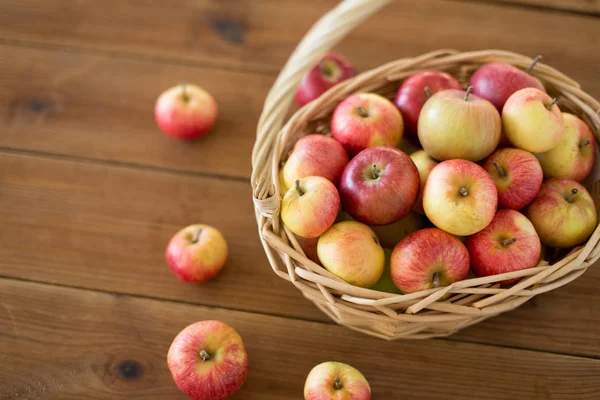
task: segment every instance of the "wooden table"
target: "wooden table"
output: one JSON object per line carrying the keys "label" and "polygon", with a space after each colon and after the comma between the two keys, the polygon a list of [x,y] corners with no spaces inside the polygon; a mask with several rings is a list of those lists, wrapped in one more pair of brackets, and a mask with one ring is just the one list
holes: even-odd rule
{"label": "wooden table", "polygon": [[[336,2],[332,0],[52,0],[0,0],[0,399],[183,399],[166,368],[166,354],[173,337],[185,326],[197,320],[218,319],[235,326],[245,340],[250,358],[249,377],[236,399],[301,399],[304,378],[312,366],[324,360],[340,360],[356,366],[369,378],[376,399],[600,399],[600,264],[567,286],[534,299],[514,312],[484,322],[443,340],[383,342],[334,325],[292,286],[273,275],[258,240],[249,185],[251,148],[262,103],[279,69],[310,25]],[[454,0],[405,0],[396,2],[352,34],[340,48],[362,71],[397,58],[441,48],[470,49],[502,48],[530,55],[543,54],[546,61],[579,81],[591,95],[600,98],[600,2],[592,0],[498,0],[483,3]],[[180,228],[194,222],[213,224],[223,231],[230,246],[230,260],[219,278],[200,287],[176,281],[165,265],[164,250],[169,237]],[[153,120],[153,102],[162,90],[181,81],[195,82],[215,94],[220,108],[218,127],[209,137],[186,144],[161,135]]]}

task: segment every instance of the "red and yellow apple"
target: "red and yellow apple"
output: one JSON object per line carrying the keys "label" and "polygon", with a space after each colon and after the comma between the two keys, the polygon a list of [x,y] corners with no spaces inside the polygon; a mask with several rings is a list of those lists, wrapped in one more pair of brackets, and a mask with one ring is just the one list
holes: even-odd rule
{"label": "red and yellow apple", "polygon": [[420,189],[419,194],[413,208],[414,211],[421,214],[424,214],[423,205],[423,190],[428,177],[431,170],[439,163],[432,158],[423,150],[419,150],[411,154],[410,157],[416,166],[419,173],[420,179]]}
{"label": "red and yellow apple", "polygon": [[361,372],[349,365],[338,362],[324,362],[314,367],[309,373],[306,380],[304,388],[304,400],[371,400],[371,389],[365,377]]}
{"label": "red and yellow apple", "polygon": [[398,221],[387,225],[372,225],[370,226],[377,236],[382,246],[384,247],[392,248],[409,234],[422,228],[425,223],[425,217],[412,211]]}

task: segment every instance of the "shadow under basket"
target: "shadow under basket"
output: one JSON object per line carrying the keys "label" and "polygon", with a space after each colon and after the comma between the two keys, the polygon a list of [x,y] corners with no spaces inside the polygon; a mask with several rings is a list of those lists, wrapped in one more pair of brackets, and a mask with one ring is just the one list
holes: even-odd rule
{"label": "shadow under basket", "polygon": [[[520,271],[487,277],[463,280],[447,286],[403,295],[392,294],[353,286],[343,281],[306,257],[296,238],[280,221],[280,207],[282,192],[278,179],[280,165],[298,139],[307,134],[327,131],[331,115],[337,104],[349,95],[360,92],[373,92],[392,99],[404,78],[422,70],[436,70],[448,72],[465,85],[474,71],[484,63],[503,62],[525,69],[533,62],[532,58],[506,51],[490,50],[467,52],[440,50],[417,57],[401,59],[363,73],[334,87],[319,98],[300,109],[283,125],[290,112],[295,91],[302,77],[321,57],[359,23],[386,4],[390,0],[346,0],[315,24],[292,55],[268,95],[260,121],[253,156],[252,186],[260,238],[274,272],[297,288],[321,310],[337,323],[370,335],[390,340],[401,338],[413,339],[446,336],[485,319],[514,309],[535,296],[558,288],[576,279],[600,258],[600,232],[598,226],[585,245],[574,248],[552,263],[543,261],[536,267]],[[571,112],[584,120],[592,130],[598,144],[600,103],[581,90],[578,83],[547,65],[538,63],[532,72],[544,85],[551,96],[558,98],[561,111]],[[585,183],[596,203],[600,205],[600,171],[597,161],[590,178]],[[501,287],[499,283],[514,278],[521,279],[510,287]]]}

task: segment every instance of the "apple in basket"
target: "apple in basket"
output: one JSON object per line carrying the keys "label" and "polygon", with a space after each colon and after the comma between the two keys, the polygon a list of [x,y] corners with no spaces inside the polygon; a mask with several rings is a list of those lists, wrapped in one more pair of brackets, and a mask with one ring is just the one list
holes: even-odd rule
{"label": "apple in basket", "polygon": [[248,367],[248,359],[242,339],[234,329],[220,321],[201,321],[188,326],[177,335],[170,347],[167,358],[169,369],[176,384],[181,391],[191,398],[197,400],[224,400],[229,398],[241,388],[246,378]]}
{"label": "apple in basket", "polygon": [[499,144],[502,128],[500,115],[494,106],[489,102],[470,93],[470,86],[466,91],[451,89],[438,92],[428,99],[421,111],[418,124],[418,136],[423,149],[433,158],[437,160],[463,159],[476,162],[482,160],[493,152]]}
{"label": "apple in basket", "polygon": [[594,202],[588,191],[576,181],[563,179],[550,179],[543,184],[538,194],[528,208],[527,215],[535,228],[543,244],[554,247],[563,248],[568,248],[584,243],[595,230],[597,222],[597,215]]}
{"label": "apple in basket", "polygon": [[338,104],[334,111],[331,122],[331,135],[342,144],[351,157],[368,147],[383,146],[390,146],[395,147],[399,145],[403,136],[404,125],[402,115],[390,101],[379,95],[372,93],[358,93],[348,97]]}
{"label": "apple in basket", "polygon": [[532,201],[537,194],[541,186],[543,179],[543,173],[540,164],[534,155],[524,150],[512,148],[503,148],[495,152],[486,159],[482,166],[492,177],[496,185],[498,193],[498,207],[516,210],[520,210]]}
{"label": "apple in basket", "polygon": [[422,228],[426,222],[425,217],[417,213],[411,211],[408,214],[398,221],[387,225],[372,225],[370,226],[377,236],[381,244],[385,248],[392,248],[409,234]]}
{"label": "apple in basket", "polygon": [[414,163],[418,170],[420,178],[420,189],[419,194],[413,208],[414,211],[420,214],[424,214],[423,205],[423,190],[428,177],[431,170],[439,163],[433,159],[423,150],[419,150],[411,154],[410,157]]}
{"label": "apple in basket", "polygon": [[314,367],[307,376],[304,388],[304,400],[371,400],[371,389],[365,377],[361,372],[349,365],[338,362],[324,362]]}
{"label": "apple in basket", "polygon": [[575,180],[580,182],[586,179],[590,174],[595,161],[595,144],[594,137],[589,127],[580,119],[574,115],[567,113],[562,113],[564,124],[564,133],[559,143],[553,148],[546,152],[536,154],[546,178],[558,178]]}
{"label": "apple in basket", "polygon": [[156,101],[154,113],[156,122],[162,131],[168,135],[181,139],[192,139],[205,135],[214,127],[217,117],[218,109],[217,104],[212,95],[205,90],[195,85],[189,84],[183,84],[171,88],[162,93]]}
{"label": "apple in basket", "polygon": [[356,75],[356,71],[349,61],[341,55],[333,52],[329,52],[323,56],[319,63],[315,66],[304,76],[296,93],[295,98],[297,105],[302,106],[317,98],[330,88],[343,81]]}
{"label": "apple in basket", "polygon": [[391,258],[391,276],[396,286],[404,293],[411,293],[432,288],[444,286],[463,279],[469,274],[469,254],[464,244],[457,238],[437,228],[428,228],[420,230],[409,235],[394,248]]}
{"label": "apple in basket", "polygon": [[385,266],[382,274],[380,278],[377,282],[371,289],[374,290],[396,294],[401,294],[400,290],[396,286],[391,276],[391,258],[392,250],[384,247],[385,259]]}
{"label": "apple in basket", "polygon": [[564,131],[564,124],[563,117],[556,103],[556,99],[552,99],[549,95],[542,91],[534,88],[525,88],[513,93],[505,103],[502,113],[502,121],[504,132],[511,143],[516,147],[532,152],[545,152],[551,150],[561,141]]}

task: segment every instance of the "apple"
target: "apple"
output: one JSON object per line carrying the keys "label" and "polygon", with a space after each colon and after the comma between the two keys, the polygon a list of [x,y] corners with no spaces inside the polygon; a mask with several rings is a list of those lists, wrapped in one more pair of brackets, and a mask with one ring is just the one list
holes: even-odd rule
{"label": "apple", "polygon": [[429,228],[420,230],[409,235],[394,248],[391,258],[391,276],[396,286],[405,294],[448,285],[454,282],[462,280],[468,275],[470,259],[469,254],[464,244],[453,236],[437,228]]}
{"label": "apple", "polygon": [[416,166],[419,173],[420,179],[420,189],[419,194],[413,208],[414,211],[420,214],[424,214],[423,205],[423,190],[428,177],[431,170],[439,163],[430,157],[424,150],[420,150],[411,154],[410,157]]}
{"label": "apple", "polygon": [[[536,266],[540,257],[541,249],[541,242],[532,223],[521,213],[514,210],[508,209],[504,210],[498,210],[492,222],[481,231],[469,237],[466,242],[466,246],[469,252],[471,260],[471,266],[475,274],[480,277],[512,272]],[[512,283],[513,280],[504,283]]]}
{"label": "apple", "polygon": [[550,179],[543,184],[538,194],[528,208],[527,215],[535,228],[543,244],[553,247],[562,248],[568,248],[584,243],[595,230],[597,223],[597,215],[594,202],[588,191],[580,184],[574,180],[560,179]]}
{"label": "apple", "polygon": [[385,257],[384,252],[375,233],[367,225],[354,221],[346,221],[334,224],[331,228],[320,237],[317,246],[318,257],[322,264],[327,270],[350,284],[366,288],[374,286],[381,276],[385,265]]}
{"label": "apple", "polygon": [[493,180],[486,170],[472,162],[458,159],[445,161],[437,165],[430,173],[423,192],[423,206],[426,215],[434,225],[443,230],[454,235],[463,236],[471,235],[484,229],[492,220],[496,211],[498,198],[496,186]]}
{"label": "apple", "polygon": [[282,201],[281,213],[281,217],[285,225],[295,234],[307,238],[314,238],[319,236],[332,226],[338,214],[340,203],[340,199],[339,194],[334,184],[325,178],[316,176],[312,176],[301,179],[295,181],[295,185],[287,191]]}
{"label": "apple", "polygon": [[166,251],[166,261],[172,272],[176,277],[185,282],[194,283],[201,283],[210,280],[220,273],[224,266],[228,255],[228,246],[223,236],[220,231],[208,225],[200,224],[194,224],[182,229],[173,236],[168,245]]}
{"label": "apple", "polygon": [[498,194],[498,207],[516,210],[520,210],[532,201],[538,193],[543,180],[543,173],[540,164],[534,155],[524,150],[512,148],[503,148],[495,152],[485,160],[482,166],[492,177],[495,183]]}
{"label": "apple", "polygon": [[303,78],[295,95],[295,99],[298,106],[302,106],[317,98],[333,86],[343,81],[356,75],[356,71],[349,61],[341,55],[333,52],[329,52],[323,56],[319,63],[310,70]]}
{"label": "apple", "polygon": [[294,146],[293,150],[282,170],[283,183],[286,189],[293,187],[297,179],[301,179],[310,176],[320,176],[326,178],[337,186],[343,171],[349,160],[348,156],[342,145],[333,138],[319,134],[310,134],[298,140]]}
{"label": "apple", "polygon": [[340,193],[344,210],[350,213],[355,219],[370,225],[387,225],[399,220],[409,213],[417,198],[420,187],[419,174],[417,168],[408,156],[397,148],[386,146],[378,146],[363,150],[350,161],[343,172],[340,184]]}
{"label": "apple", "polygon": [[442,90],[449,89],[461,89],[460,83],[451,75],[445,72],[437,71],[422,71],[408,77],[402,84],[398,90],[395,98],[394,103],[401,112],[406,126],[406,133],[414,139],[418,139],[417,130],[419,115],[423,106],[430,96]]}
{"label": "apple", "polygon": [[[407,136],[403,136],[403,138],[397,147],[400,150],[407,154],[411,154],[419,150],[423,149],[413,141],[408,138]],[[415,141],[418,141],[418,137],[417,140]]]}
{"label": "apple", "polygon": [[161,94],[156,101],[154,113],[156,122],[162,131],[168,135],[181,139],[193,139],[205,135],[214,127],[217,117],[218,109],[217,104],[213,96],[205,90],[195,85],[189,84],[182,84],[177,86],[170,88]]}
{"label": "apple", "polygon": [[176,336],[169,349],[167,359],[169,369],[178,388],[189,397],[196,400],[224,400],[229,398],[241,388],[246,378],[248,369],[248,357],[242,339],[234,329],[220,321],[201,321],[190,325],[184,329]]}
{"label": "apple", "polygon": [[304,388],[304,400],[371,400],[371,389],[365,377],[361,372],[349,365],[338,362],[324,362],[314,367],[310,372],[307,377]]}
{"label": "apple", "polygon": [[541,90],[533,88],[525,88],[513,93],[505,103],[502,113],[502,121],[504,132],[511,143],[516,147],[532,152],[545,152],[552,149],[561,141],[564,131],[564,123],[562,114],[554,99]]}
{"label": "apple", "polygon": [[472,75],[469,84],[473,89],[473,94],[490,101],[500,113],[504,105],[509,97],[515,92],[521,89],[530,87],[543,91],[545,90],[543,84],[535,77],[528,73],[539,60],[536,58],[533,65],[526,71],[521,70],[509,64],[500,62],[484,64]]}
{"label": "apple", "polygon": [[370,226],[377,236],[382,246],[392,248],[400,241],[409,234],[422,228],[425,223],[425,218],[421,215],[411,211],[408,214],[398,221],[388,225],[374,225]]}
{"label": "apple", "polygon": [[336,106],[331,121],[331,135],[342,144],[351,157],[368,147],[383,146],[397,147],[402,140],[404,127],[402,115],[390,101],[379,95],[372,93],[358,93],[348,97]]}
{"label": "apple", "polygon": [[479,161],[491,154],[499,144],[502,128],[500,115],[494,106],[489,102],[470,93],[470,87],[465,91],[450,89],[438,92],[428,99],[421,111],[418,124],[418,136],[423,149],[433,158],[437,160],[463,159],[471,161]]}
{"label": "apple", "polygon": [[310,260],[318,264],[320,264],[318,257],[317,251],[318,237],[314,238],[304,238],[300,236],[296,235],[296,237],[306,256]]}
{"label": "apple", "polygon": [[589,127],[580,119],[572,114],[566,113],[562,113],[564,124],[564,133],[559,143],[553,148],[547,152],[535,154],[539,161],[545,177],[550,178],[572,179],[581,182],[587,178],[590,174],[595,161],[595,142],[594,137]]}
{"label": "apple", "polygon": [[384,247],[385,259],[385,266],[382,274],[380,278],[377,283],[370,289],[384,292],[396,294],[401,294],[400,290],[396,286],[391,276],[391,264],[390,266],[392,250]]}

